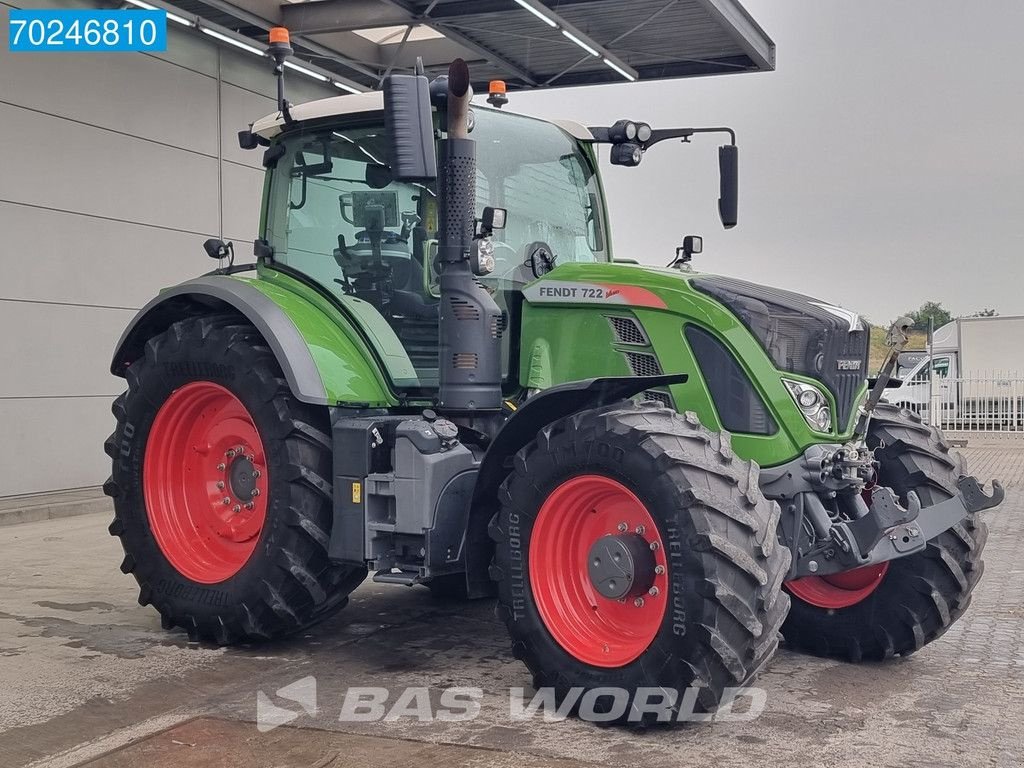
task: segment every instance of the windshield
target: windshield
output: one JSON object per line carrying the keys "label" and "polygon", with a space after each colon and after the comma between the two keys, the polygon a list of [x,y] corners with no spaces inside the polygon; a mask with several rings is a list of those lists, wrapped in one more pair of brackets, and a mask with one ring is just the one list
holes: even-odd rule
{"label": "windshield", "polygon": [[494,274],[494,278],[533,279],[533,274],[522,275],[514,269],[525,261],[530,243],[545,242],[556,256],[556,263],[607,261],[597,175],[590,160],[577,142],[556,126],[539,120],[488,110],[477,110],[474,129],[471,136],[477,140],[477,213],[486,205],[508,209],[506,228],[494,233],[495,255],[499,265]]}
{"label": "windshield", "polygon": [[[381,123],[374,121],[347,128],[309,128],[287,134],[279,141],[283,151],[272,173],[264,236],[273,250],[273,261],[309,276],[360,316],[360,322],[380,347],[395,386],[435,386],[437,378],[437,333],[438,299],[433,259],[438,229],[438,203],[434,186],[393,181],[386,163],[388,147]],[[478,109],[472,137],[477,140],[477,216],[487,204],[508,209],[507,228],[494,233],[496,270],[483,280],[503,309],[509,309],[509,295],[535,276],[526,262],[537,242],[546,243],[558,262],[607,260],[598,182],[592,164],[577,142],[557,127],[538,120]]]}

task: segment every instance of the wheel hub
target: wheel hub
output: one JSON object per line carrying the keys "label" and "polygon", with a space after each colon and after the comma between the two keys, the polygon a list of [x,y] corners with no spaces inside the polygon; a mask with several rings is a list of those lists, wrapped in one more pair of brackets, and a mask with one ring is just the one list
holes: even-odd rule
{"label": "wheel hub", "polygon": [[654,582],[656,562],[649,543],[637,533],[605,535],[596,541],[590,550],[588,558],[588,574],[592,585],[602,597],[617,600],[646,594]]}
{"label": "wheel hub", "polygon": [[256,488],[256,481],[260,474],[256,469],[252,459],[248,456],[239,456],[233,460],[228,471],[230,489],[235,498],[248,503],[254,496],[253,492]]}

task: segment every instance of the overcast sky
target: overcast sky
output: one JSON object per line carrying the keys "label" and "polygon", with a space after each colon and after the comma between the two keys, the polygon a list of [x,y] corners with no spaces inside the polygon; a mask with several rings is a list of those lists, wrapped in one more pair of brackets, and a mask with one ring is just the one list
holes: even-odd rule
{"label": "overcast sky", "polygon": [[653,149],[639,168],[623,170],[603,162],[617,255],[655,264],[668,263],[683,233],[703,234],[705,252],[694,260],[699,268],[802,291],[857,310],[881,324],[927,300],[940,301],[956,315],[991,307],[1003,314],[1024,314],[1024,2],[1020,0],[827,0],[742,0],[778,47],[776,72],[514,94],[510,108],[547,117],[568,117],[589,124],[608,124],[620,117],[647,120],[657,127],[729,124],[738,130],[741,188],[739,226],[725,232],[717,221],[717,136],[697,137],[691,145],[663,144]]}

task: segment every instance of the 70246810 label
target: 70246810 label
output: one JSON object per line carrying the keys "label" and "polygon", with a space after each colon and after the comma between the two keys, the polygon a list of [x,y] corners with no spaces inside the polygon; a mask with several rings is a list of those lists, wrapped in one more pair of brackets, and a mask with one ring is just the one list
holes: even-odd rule
{"label": "70246810 label", "polygon": [[167,46],[167,13],[163,10],[69,10],[9,9],[9,49],[14,52],[70,52],[165,51]]}

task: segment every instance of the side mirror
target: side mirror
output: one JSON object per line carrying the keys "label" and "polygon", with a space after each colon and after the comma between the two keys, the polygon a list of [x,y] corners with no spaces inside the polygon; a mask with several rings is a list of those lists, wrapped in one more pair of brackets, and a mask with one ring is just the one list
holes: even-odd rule
{"label": "side mirror", "polygon": [[203,243],[203,248],[209,257],[214,259],[231,258],[233,261],[233,242],[226,243],[222,240],[217,238],[210,238]]}
{"label": "side mirror", "polygon": [[482,232],[489,232],[495,230],[503,230],[506,225],[507,213],[506,209],[488,206],[483,209],[480,228]]}
{"label": "side mirror", "polygon": [[684,254],[688,256],[695,254],[700,254],[702,251],[702,237],[700,236],[688,235],[684,237],[682,246]]}
{"label": "side mirror", "polygon": [[437,179],[437,169],[433,122],[427,78],[423,74],[407,75],[392,74],[385,78],[383,88],[385,115],[385,126],[389,139],[389,163],[393,180],[427,182]]}
{"label": "side mirror", "polygon": [[725,229],[733,228],[737,222],[738,194],[738,147],[734,144],[719,147],[720,189],[720,197],[718,202],[720,218]]}

